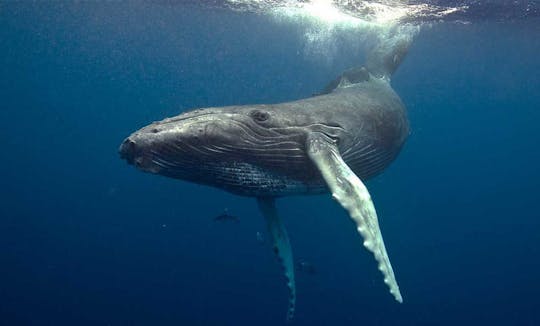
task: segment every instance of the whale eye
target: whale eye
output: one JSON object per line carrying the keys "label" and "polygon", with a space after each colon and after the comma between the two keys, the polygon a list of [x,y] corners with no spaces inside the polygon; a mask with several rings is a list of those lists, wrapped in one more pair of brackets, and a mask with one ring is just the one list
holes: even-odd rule
{"label": "whale eye", "polygon": [[256,110],[254,110],[250,112],[250,116],[256,121],[259,122],[263,122],[269,119],[269,115],[267,112]]}

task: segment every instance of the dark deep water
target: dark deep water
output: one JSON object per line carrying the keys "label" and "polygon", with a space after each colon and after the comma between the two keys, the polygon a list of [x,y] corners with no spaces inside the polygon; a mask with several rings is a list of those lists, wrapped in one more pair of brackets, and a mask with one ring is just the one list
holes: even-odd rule
{"label": "dark deep water", "polygon": [[[304,54],[302,31],[292,24],[279,24],[264,16],[181,6],[126,4],[58,4],[0,3],[0,130],[2,185],[0,193],[0,325],[283,325],[287,298],[283,277],[268,244],[258,243],[256,233],[266,228],[253,200],[234,196],[221,191],[142,173],[118,159],[117,148],[124,137],[141,126],[193,107],[284,101],[311,95],[344,69],[361,63],[347,36],[336,40],[338,50],[331,61]],[[295,256],[313,262],[318,274],[297,273],[298,302],[294,325],[540,325],[540,215],[538,211],[540,176],[540,20],[529,19],[500,22],[481,21],[471,24],[441,24],[422,30],[392,82],[408,108],[413,131],[402,153],[388,170],[367,183],[378,210],[381,227],[405,301],[401,306],[394,302],[344,210],[327,196],[285,198],[277,203],[289,230]],[[212,219],[226,207],[241,218],[241,223],[215,223]]]}

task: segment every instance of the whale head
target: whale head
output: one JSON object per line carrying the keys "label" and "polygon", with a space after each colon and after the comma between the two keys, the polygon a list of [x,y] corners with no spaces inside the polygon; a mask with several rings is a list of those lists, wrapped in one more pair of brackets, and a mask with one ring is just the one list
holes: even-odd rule
{"label": "whale head", "polygon": [[286,114],[270,105],[256,105],[254,106],[236,106],[193,110],[146,126],[127,137],[120,146],[119,151],[121,158],[143,171],[216,187],[240,194],[257,196],[262,195],[278,195],[284,192],[306,191],[304,180],[312,180],[317,174],[316,170],[310,168],[311,164],[305,150],[306,137],[311,130],[306,117],[301,114]]}

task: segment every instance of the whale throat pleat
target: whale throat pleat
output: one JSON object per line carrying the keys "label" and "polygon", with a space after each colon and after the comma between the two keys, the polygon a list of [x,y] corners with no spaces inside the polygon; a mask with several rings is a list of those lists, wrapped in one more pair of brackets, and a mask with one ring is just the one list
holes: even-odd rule
{"label": "whale throat pleat", "polygon": [[259,207],[267,223],[268,230],[272,237],[274,251],[284,271],[289,292],[289,300],[287,316],[288,321],[292,320],[295,311],[296,295],[293,256],[288,236],[286,230],[277,213],[275,205],[275,199],[269,197],[261,198],[258,198]]}
{"label": "whale throat pleat", "polygon": [[398,302],[403,302],[402,298],[385,246],[379,226],[376,212],[370,195],[366,187],[343,160],[337,148],[328,138],[320,134],[313,134],[309,136],[308,153],[313,162],[318,168],[331,191],[333,196],[348,212],[350,216],[357,225],[357,229],[364,239],[364,245],[374,256],[378,264],[378,268],[383,274],[385,283],[389,288],[391,293]]}

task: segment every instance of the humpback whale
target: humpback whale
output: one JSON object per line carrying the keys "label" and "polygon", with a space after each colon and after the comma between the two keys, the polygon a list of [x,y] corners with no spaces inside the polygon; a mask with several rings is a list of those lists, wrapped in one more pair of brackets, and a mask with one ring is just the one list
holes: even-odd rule
{"label": "humpback whale", "polygon": [[396,158],[409,133],[409,126],[404,105],[390,85],[390,78],[403,59],[410,44],[410,39],[402,39],[390,44],[379,44],[368,55],[364,66],[346,70],[315,96],[285,103],[232,106],[197,109],[146,126],[127,137],[120,146],[119,151],[121,157],[142,171],[219,188],[235,194],[256,198],[260,210],[266,221],[275,252],[286,276],[289,295],[287,318],[292,319],[295,310],[296,296],[293,256],[287,232],[277,212],[276,199],[283,196],[328,193],[347,211],[364,240],[363,244],[374,256],[390,292],[399,303],[403,301],[381,233],[375,208],[364,181],[378,174]]}

